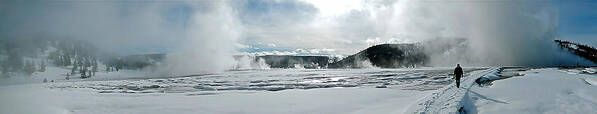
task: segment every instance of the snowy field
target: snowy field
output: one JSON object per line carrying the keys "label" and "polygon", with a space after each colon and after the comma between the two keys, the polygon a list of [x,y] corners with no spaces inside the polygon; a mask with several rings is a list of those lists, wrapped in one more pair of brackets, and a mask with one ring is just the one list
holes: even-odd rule
{"label": "snowy field", "polygon": [[579,72],[575,69],[563,70],[552,68],[547,69],[539,69],[523,72],[524,76],[520,76],[502,80],[496,81],[491,86],[483,87],[471,86],[468,90],[466,99],[470,100],[476,108],[477,112],[482,114],[487,113],[527,113],[560,114],[597,114],[597,75],[591,74]]}
{"label": "snowy field", "polygon": [[[410,113],[447,113],[512,114],[517,113],[532,114],[580,114],[597,113],[597,87],[595,86],[597,78],[593,68],[562,69],[552,68],[533,69],[525,68],[512,68],[508,69],[500,68],[494,68],[486,70],[472,73],[469,77],[464,77],[461,89],[454,86],[447,86],[436,91],[419,102],[408,111]],[[490,84],[479,84],[474,81],[482,77],[493,80]]]}
{"label": "snowy field", "polygon": [[[422,68],[418,69],[329,69],[319,70],[297,69],[281,69],[259,70],[229,71],[221,73],[167,78],[143,78],[132,76],[105,75],[97,78],[63,80],[58,78],[52,83],[0,85],[0,114],[59,113],[90,114],[120,113],[130,114],[167,113],[328,113],[458,113],[462,106],[461,112],[490,114],[509,113],[596,113],[597,107],[596,87],[597,79],[593,69],[561,69],[551,68],[539,69],[517,68],[466,68],[462,88],[456,88],[450,77],[453,68]],[[483,84],[474,83],[480,77],[493,77],[489,83]],[[139,74],[131,72],[119,74]]]}

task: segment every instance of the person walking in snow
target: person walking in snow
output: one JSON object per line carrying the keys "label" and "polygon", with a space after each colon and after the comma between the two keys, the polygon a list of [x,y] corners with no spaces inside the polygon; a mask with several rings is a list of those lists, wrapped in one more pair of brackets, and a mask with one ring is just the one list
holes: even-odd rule
{"label": "person walking in snow", "polygon": [[461,67],[460,68],[460,64],[457,64],[457,66],[454,71],[454,77],[456,81],[456,85],[458,89],[460,84],[460,79],[463,75],[463,71]]}

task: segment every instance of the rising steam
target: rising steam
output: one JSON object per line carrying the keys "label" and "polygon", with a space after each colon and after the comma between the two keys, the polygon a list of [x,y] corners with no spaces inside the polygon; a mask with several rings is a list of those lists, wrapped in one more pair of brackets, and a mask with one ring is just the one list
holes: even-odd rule
{"label": "rising steam", "polygon": [[[374,30],[369,37],[381,38],[386,40],[399,39],[423,42],[436,42],[426,47],[430,49],[445,48],[443,52],[428,52],[431,58],[429,65],[434,66],[452,66],[458,63],[474,66],[524,65],[536,66],[541,65],[554,65],[575,63],[577,59],[573,59],[558,50],[552,41],[557,37],[558,19],[558,11],[551,1],[489,1],[477,0],[467,1],[433,0],[429,1],[409,0],[400,0],[391,2],[365,2],[372,5],[364,5],[362,12],[367,12],[364,21],[375,25],[367,29]],[[441,45],[450,45],[449,49]],[[460,39],[464,39],[460,42],[453,42]],[[367,30],[358,29],[362,32]]]}
{"label": "rising steam", "polygon": [[165,72],[171,75],[183,75],[209,73],[217,72],[232,69],[236,63],[233,57],[236,52],[235,45],[241,34],[242,27],[236,17],[236,13],[232,9],[226,1],[217,1],[208,5],[216,5],[214,6],[210,6],[208,11],[198,12],[192,15],[189,25],[190,27],[186,30],[188,40],[181,44],[183,48],[180,50],[167,55],[164,67]]}
{"label": "rising steam", "polygon": [[270,69],[270,65],[266,63],[265,59],[258,57],[254,55],[238,55],[235,60],[236,64],[235,64],[233,69],[236,70],[244,70],[261,69]]}

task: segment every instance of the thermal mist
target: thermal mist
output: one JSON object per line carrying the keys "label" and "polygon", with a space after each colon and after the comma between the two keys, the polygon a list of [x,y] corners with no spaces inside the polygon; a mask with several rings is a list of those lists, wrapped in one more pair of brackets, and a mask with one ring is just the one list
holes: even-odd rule
{"label": "thermal mist", "polygon": [[390,21],[389,31],[398,31],[411,37],[405,37],[416,40],[429,40],[433,41],[434,38],[463,38],[467,40],[459,44],[455,44],[457,47],[445,53],[431,53],[431,64],[437,66],[451,66],[457,63],[461,63],[469,65],[481,65],[485,66],[504,65],[552,65],[566,62],[571,59],[563,58],[557,56],[564,53],[558,52],[552,42],[556,37],[558,16],[556,8],[548,1],[485,1],[463,2],[458,1],[432,2],[400,1],[394,4],[396,11],[390,19],[396,21]]}
{"label": "thermal mist", "polygon": [[[519,65],[547,65],[570,64],[575,63],[579,59],[574,59],[566,53],[562,52],[555,47],[553,40],[557,37],[558,13],[557,6],[553,5],[551,1],[431,1],[401,0],[389,2],[363,2],[360,8],[356,8],[348,13],[354,23],[365,23],[371,26],[363,26],[359,24],[346,23],[343,27],[362,27],[353,31],[338,31],[345,34],[360,33],[361,39],[380,39],[389,41],[397,39],[422,42],[434,42],[439,45],[447,45],[440,42],[455,39],[465,39],[465,41],[451,44],[451,48],[444,52],[437,52],[427,53],[431,56],[430,66],[452,66],[458,63],[474,66]],[[427,45],[426,48],[447,48],[434,45]]]}
{"label": "thermal mist", "polygon": [[[250,39],[270,43],[277,43],[278,47],[327,48],[335,49],[340,54],[348,55],[353,54],[371,46],[370,42],[380,40],[380,43],[434,42],[439,45],[450,45],[446,52],[432,52],[426,53],[431,56],[430,66],[452,66],[458,63],[474,66],[489,66],[512,65],[532,66],[549,65],[568,65],[580,62],[587,62],[559,49],[554,45],[553,40],[557,38],[559,10],[554,1],[544,0],[522,1],[491,1],[479,0],[467,1],[433,0],[429,1],[407,0],[385,1],[344,1],[340,6],[330,2],[312,1],[307,0],[307,5],[300,3],[295,3],[296,13],[282,14],[274,11],[262,14],[273,20],[287,20],[282,22],[270,21],[261,24],[259,20],[249,20],[250,24],[247,24],[248,35],[260,37]],[[292,17],[300,14],[304,17],[294,20],[292,24],[285,23],[290,19],[284,17]],[[463,39],[466,41],[453,44],[441,44],[455,42],[440,42],[436,40],[447,41],[459,39]],[[288,2],[271,2],[270,10],[276,10],[276,3],[283,4]],[[425,48],[447,48],[434,45],[429,45]],[[309,8],[318,9],[314,11]]]}
{"label": "thermal mist", "polygon": [[196,74],[217,72],[232,69],[236,63],[233,57],[236,52],[235,46],[237,41],[241,36],[242,27],[235,16],[237,15],[229,6],[228,2],[222,1],[218,2],[210,3],[210,5],[217,5],[215,6],[211,6],[209,10],[202,12],[198,12],[192,15],[189,24],[190,27],[186,30],[186,36],[188,40],[182,43],[182,49],[167,55],[165,66],[165,72],[176,75],[189,74]]}

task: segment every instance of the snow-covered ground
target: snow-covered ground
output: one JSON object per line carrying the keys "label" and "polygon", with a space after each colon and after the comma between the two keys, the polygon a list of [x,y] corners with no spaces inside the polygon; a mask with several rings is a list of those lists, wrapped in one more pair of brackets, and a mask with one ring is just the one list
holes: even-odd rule
{"label": "snow-covered ground", "polygon": [[266,113],[377,113],[402,113],[412,104],[419,99],[421,94],[426,94],[430,91],[399,90],[401,89],[386,89],[364,88],[357,87],[355,88],[334,88],[299,90],[300,89],[271,92],[273,91],[229,91],[212,94],[200,92],[176,93],[163,93],[129,94],[118,93],[100,94],[89,89],[77,90],[43,89],[36,89],[18,90],[2,88],[2,91],[17,91],[19,92],[0,95],[3,98],[11,98],[2,100],[1,112],[7,114],[32,113],[42,113],[46,114],[55,113],[100,114],[108,114],[112,113],[121,114],[163,114],[167,113],[182,114],[211,113],[253,113],[257,114]]}
{"label": "snow-covered ground", "polygon": [[524,76],[518,76],[507,79],[496,81],[491,86],[485,87],[473,87],[468,90],[469,99],[473,102],[478,113],[536,113],[559,114],[580,114],[597,113],[597,83],[597,75],[571,73],[566,70],[561,70],[552,68],[546,69],[534,69],[529,71],[523,72]]}
{"label": "snow-covered ground", "polygon": [[[85,79],[73,79],[69,80],[57,79],[52,83],[17,85],[1,86],[0,91],[7,94],[2,94],[3,101],[17,102],[20,104],[3,103],[4,112],[11,113],[34,111],[63,113],[61,112],[74,113],[363,113],[367,112],[388,113],[402,113],[425,94],[429,94],[433,90],[443,87],[453,82],[448,75],[452,72],[452,68],[420,68],[418,69],[280,69],[229,71],[221,73],[169,78],[146,78],[133,77],[126,79],[106,77]],[[35,110],[27,107],[44,107]],[[474,70],[470,67],[467,71]],[[108,78],[112,80],[103,80]]]}
{"label": "snow-covered ground", "polygon": [[[515,113],[536,114],[542,114],[546,113],[553,114],[576,114],[597,113],[597,87],[594,86],[597,79],[597,75],[593,74],[592,68],[570,69],[545,68],[541,69],[515,68],[512,70],[500,68],[494,68],[488,70],[471,73],[471,76],[465,77],[461,88],[457,88],[453,86],[448,86],[438,90],[417,103],[413,108],[409,109],[409,113],[469,113],[492,114],[511,114]],[[487,79],[499,79],[491,81],[491,84],[479,84],[474,82],[481,77],[495,77]]]}
{"label": "snow-covered ground", "polygon": [[[77,114],[100,113],[144,113],[256,113],[458,113],[461,106],[463,112],[476,113],[595,113],[597,100],[596,93],[597,76],[591,73],[592,69],[558,69],[554,68],[536,69],[513,69],[493,68],[477,70],[468,68],[460,88],[456,88],[449,76],[452,72],[452,68],[422,68],[418,69],[279,69],[230,71],[220,73],[190,76],[163,78],[141,78],[134,76],[127,78],[111,78],[107,75],[102,78],[92,79],[58,80],[52,83],[22,84],[0,86],[0,114],[37,113],[73,113]],[[481,77],[497,77],[488,84],[479,85],[474,81]],[[132,72],[127,73],[138,75]]]}

